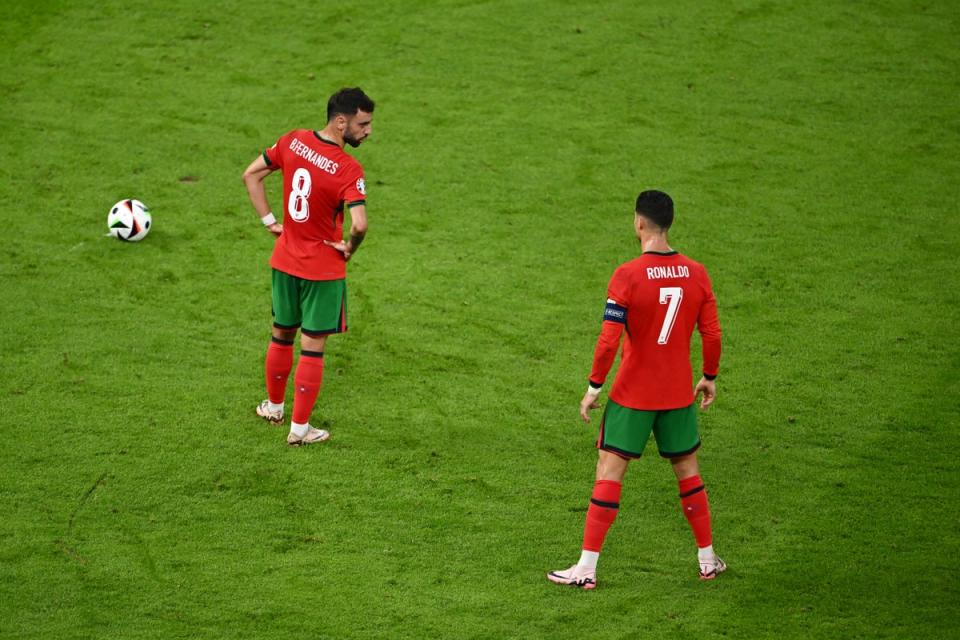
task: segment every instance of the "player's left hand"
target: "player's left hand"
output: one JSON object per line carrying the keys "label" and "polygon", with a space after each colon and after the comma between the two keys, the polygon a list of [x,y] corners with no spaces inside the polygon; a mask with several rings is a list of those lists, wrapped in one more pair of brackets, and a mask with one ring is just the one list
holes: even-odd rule
{"label": "player's left hand", "polygon": [[701,410],[706,410],[714,401],[716,397],[716,385],[715,381],[701,378],[695,388],[695,398],[702,393],[703,397],[700,406]]}
{"label": "player's left hand", "polygon": [[324,244],[333,248],[342,253],[344,257],[345,262],[350,260],[351,254],[351,248],[348,243],[344,241],[334,242],[323,240]]}
{"label": "player's left hand", "polygon": [[267,230],[276,236],[280,236],[282,233],[283,227],[282,223],[277,222],[267,226]]}
{"label": "player's left hand", "polygon": [[599,395],[586,392],[580,403],[580,415],[584,422],[590,422],[589,410],[600,408],[600,404],[597,402]]}

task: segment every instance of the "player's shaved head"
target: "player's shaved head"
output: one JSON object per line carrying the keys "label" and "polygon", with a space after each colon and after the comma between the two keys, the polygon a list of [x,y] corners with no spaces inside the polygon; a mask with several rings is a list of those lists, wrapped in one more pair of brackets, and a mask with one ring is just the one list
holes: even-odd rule
{"label": "player's shaved head", "polygon": [[640,193],[636,201],[635,211],[637,215],[642,216],[661,230],[666,231],[671,227],[674,216],[673,202],[670,196],[663,192],[655,190],[648,190]]}
{"label": "player's shaved head", "polygon": [[353,116],[359,111],[373,114],[375,103],[358,87],[353,88],[344,88],[332,95],[328,101],[327,110],[328,122],[338,115],[343,115],[348,117]]}

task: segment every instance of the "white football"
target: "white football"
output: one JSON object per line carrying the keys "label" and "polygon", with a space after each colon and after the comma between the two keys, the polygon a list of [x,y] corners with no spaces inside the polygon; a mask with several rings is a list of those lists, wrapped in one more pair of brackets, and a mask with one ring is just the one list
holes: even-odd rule
{"label": "white football", "polygon": [[142,240],[149,232],[152,222],[152,217],[146,205],[135,199],[126,199],[118,202],[111,208],[108,214],[107,223],[110,235],[122,241],[136,242]]}

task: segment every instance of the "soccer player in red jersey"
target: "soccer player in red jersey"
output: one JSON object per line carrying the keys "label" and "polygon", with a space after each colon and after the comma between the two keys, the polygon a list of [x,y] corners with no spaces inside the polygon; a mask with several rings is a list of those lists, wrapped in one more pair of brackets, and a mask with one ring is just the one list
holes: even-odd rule
{"label": "soccer player in red jersey", "polygon": [[[643,253],[615,270],[608,287],[606,308],[587,389],[580,404],[580,416],[589,423],[589,410],[599,408],[597,400],[625,333],[621,359],[601,424],[597,446],[599,454],[595,483],[586,518],[580,562],[566,570],[549,572],[549,581],[590,590],[596,586],[596,566],[604,538],[618,513],[622,484],[630,460],[640,458],[652,430],[660,453],[671,462],[679,487],[681,507],[693,531],[698,549],[701,580],[713,579],[727,567],[713,551],[709,505],[695,454],[700,445],[695,400],[702,394],[701,409],[707,409],[716,398],[716,379],[721,351],[721,335],[716,302],[706,268],[670,248],[667,235],[674,218],[673,201],[661,191],[643,191],[636,201],[634,225]],[[690,360],[690,339],[695,326],[702,336],[703,376],[693,388]]]}
{"label": "soccer player in red jersey", "polygon": [[[344,143],[357,148],[370,134],[375,103],[359,88],[345,88],[332,95],[327,104],[327,124],[323,130],[296,129],[286,134],[253,161],[242,175],[251,200],[265,227],[277,237],[271,258],[272,276],[273,328],[264,366],[268,398],[256,408],[257,415],[274,424],[282,423],[287,380],[293,366],[293,345],[299,328],[301,335],[301,352],[294,377],[295,391],[288,444],[296,446],[325,441],[330,433],[310,426],[309,420],[322,384],[325,342],[330,334],[347,331],[345,265],[361,245],[367,230],[364,171],[360,164],[343,150]],[[283,207],[282,224],[272,213],[262,181],[277,169],[283,176]],[[350,233],[343,234],[344,210],[350,210]]]}

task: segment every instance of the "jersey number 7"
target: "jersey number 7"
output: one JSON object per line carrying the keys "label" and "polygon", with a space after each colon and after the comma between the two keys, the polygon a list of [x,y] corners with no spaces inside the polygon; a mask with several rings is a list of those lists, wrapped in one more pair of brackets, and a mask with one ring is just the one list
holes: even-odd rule
{"label": "jersey number 7", "polygon": [[659,289],[659,303],[668,305],[663,324],[658,339],[658,344],[663,345],[667,344],[671,332],[674,325],[679,308],[683,295],[683,290],[679,287],[664,287]]}

